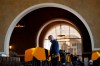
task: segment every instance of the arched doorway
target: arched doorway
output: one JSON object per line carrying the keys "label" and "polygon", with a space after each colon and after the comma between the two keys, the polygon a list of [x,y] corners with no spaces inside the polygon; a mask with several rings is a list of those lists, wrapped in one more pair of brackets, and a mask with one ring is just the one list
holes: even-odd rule
{"label": "arched doorway", "polygon": [[[67,19],[73,22],[77,22],[73,24],[80,25],[81,25],[80,28],[82,28],[83,26],[84,30],[84,31],[81,32],[87,31],[86,32],[86,33],[81,35],[84,37],[84,41],[83,41],[85,46],[86,46],[85,43],[85,41],[88,41],[89,39],[89,44],[88,44],[90,48],[91,49],[87,49],[88,51],[87,51],[83,49],[86,53],[87,52],[91,50],[93,50],[91,48],[91,44],[93,49],[94,46],[94,44],[92,34],[90,29],[85,20],[76,12],[72,9],[66,6],[60,4],[54,3],[42,3],[44,4],[39,4],[35,6],[33,6],[27,9],[20,14],[14,19],[12,23],[8,29],[5,39],[4,46],[4,54],[8,55],[9,57],[9,43],[12,32],[17,23],[23,18],[28,15],[32,14],[33,13],[42,12],[45,13],[45,16],[44,18],[46,19],[39,20],[43,22],[38,22],[42,24],[39,25],[37,22],[38,26],[37,27],[38,29],[35,35],[36,36],[37,34],[36,40],[33,40],[36,42],[34,43],[38,45],[36,46],[42,46],[43,45],[42,42],[44,41],[40,40],[42,38],[43,39],[42,33],[44,32],[44,27],[45,29],[47,25],[51,23],[52,22],[47,22],[50,20],[56,18],[62,18]],[[88,36],[87,37],[87,39],[85,39],[84,35]],[[47,14],[49,12],[49,17],[47,17],[47,16],[46,12]],[[53,18],[52,16],[51,18],[52,14],[54,14]],[[41,17],[37,17],[38,18],[42,19],[41,18]],[[49,11],[50,9],[51,11],[50,13]],[[41,13],[42,16],[43,14],[44,16],[44,14]],[[73,18],[70,17],[75,17]],[[65,13],[66,11],[66,15]],[[40,44],[42,45],[39,45]],[[43,16],[42,17],[43,18]]]}
{"label": "arched doorway", "polygon": [[45,36],[44,39],[43,47],[49,50],[50,50],[50,46],[51,44],[49,40],[48,41],[48,36],[51,35],[53,35],[58,42],[59,42],[59,46],[60,50],[64,50],[66,53],[70,53],[74,55],[82,55],[82,40],[80,32],[76,26],[69,21],[67,20],[61,19],[57,19],[55,20],[51,20],[54,21],[55,25],[52,25],[51,28],[50,27],[48,31],[47,31]]}

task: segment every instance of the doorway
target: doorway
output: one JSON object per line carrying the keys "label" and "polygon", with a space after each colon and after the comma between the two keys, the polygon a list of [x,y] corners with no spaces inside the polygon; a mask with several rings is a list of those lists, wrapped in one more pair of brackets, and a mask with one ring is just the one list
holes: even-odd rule
{"label": "doorway", "polygon": [[55,22],[56,22],[58,23],[54,25],[50,28],[49,29],[47,32],[47,34],[45,36],[44,40],[43,47],[49,50],[50,50],[51,43],[48,39],[49,34],[50,35],[53,35],[57,41],[58,41],[60,50],[64,50],[67,54],[68,53],[75,55],[81,55],[82,57],[82,41],[81,34],[80,34],[78,29],[75,25],[71,24],[71,22],[67,20],[61,19],[56,19],[56,21],[52,20]]}
{"label": "doorway", "polygon": [[[70,8],[64,5],[59,4],[55,3],[41,3],[43,4],[39,4],[35,6],[33,6],[27,9],[17,16],[13,21],[8,29],[5,39],[4,46],[4,54],[8,55],[9,57],[9,44],[11,35],[15,27],[21,20],[26,19],[27,24],[28,22],[32,21],[34,22],[29,23],[33,26],[36,26],[32,28],[35,30],[36,31],[32,31],[35,32],[34,37],[34,39],[32,40],[34,43],[34,47],[37,46],[43,47],[43,40],[45,35],[44,35],[45,33],[43,32],[47,31],[44,29],[48,26],[46,25],[53,23],[51,22],[47,22],[49,21],[56,18],[61,18],[66,19],[70,21],[78,27],[81,33],[81,36],[83,40],[81,41],[83,42],[82,45],[83,47],[82,52],[83,56],[85,54],[87,54],[92,51],[92,50],[94,46],[93,37],[92,38],[92,33],[87,23],[77,12]],[[29,15],[31,18],[30,17],[29,21],[27,19]],[[37,20],[33,20],[32,16],[33,17],[35,17],[33,18]],[[86,47],[87,47],[88,45],[88,48],[83,48]],[[37,28],[36,30],[34,29]],[[33,27],[29,27],[31,28]],[[84,30],[81,30],[82,29]]]}

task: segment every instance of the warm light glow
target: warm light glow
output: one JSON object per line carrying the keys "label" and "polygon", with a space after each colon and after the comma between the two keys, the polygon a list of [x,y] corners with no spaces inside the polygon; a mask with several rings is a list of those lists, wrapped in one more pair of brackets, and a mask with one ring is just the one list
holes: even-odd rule
{"label": "warm light glow", "polygon": [[57,39],[57,41],[63,42],[67,42],[71,39]]}
{"label": "warm light glow", "polygon": [[12,49],[14,47],[10,46],[9,45],[9,49]]}
{"label": "warm light glow", "polygon": [[17,28],[22,28],[26,26],[20,25],[16,25]]}
{"label": "warm light glow", "polygon": [[64,35],[57,35],[57,39],[65,39],[67,37]]}
{"label": "warm light glow", "polygon": [[70,46],[70,42],[66,42],[67,45]]}

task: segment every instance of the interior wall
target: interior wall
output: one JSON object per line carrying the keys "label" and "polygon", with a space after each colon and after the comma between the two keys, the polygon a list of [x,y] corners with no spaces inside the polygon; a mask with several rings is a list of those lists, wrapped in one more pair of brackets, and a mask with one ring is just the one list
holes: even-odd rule
{"label": "interior wall", "polygon": [[28,8],[34,5],[41,3],[49,3],[47,2],[51,3],[49,2],[54,3],[58,3],[68,6],[78,12],[86,21],[90,27],[91,30],[94,38],[94,45],[95,43],[94,47],[96,48],[100,48],[100,34],[99,36],[100,32],[99,26],[100,24],[100,6],[99,8],[100,4],[99,5],[100,1],[100,0],[91,0],[93,1],[87,0],[80,0],[82,1],[78,0],[0,0],[0,52],[3,52],[4,50],[4,42],[6,34],[7,31],[10,25],[15,18],[17,16],[23,11]]}

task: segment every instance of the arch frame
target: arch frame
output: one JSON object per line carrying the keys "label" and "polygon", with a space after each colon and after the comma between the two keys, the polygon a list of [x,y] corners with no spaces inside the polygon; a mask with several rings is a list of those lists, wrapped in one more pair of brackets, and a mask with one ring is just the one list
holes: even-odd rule
{"label": "arch frame", "polygon": [[[4,42],[4,52],[2,52],[0,53],[7,55],[5,56],[9,56],[9,43],[11,35],[17,23],[27,14],[37,9],[47,7],[54,7],[63,9],[72,13],[78,17],[83,23],[87,29],[89,33],[91,40],[92,46],[92,50],[100,50],[100,48],[94,48],[94,42],[92,33],[89,26],[86,21],[85,21],[81,15],[74,10],[67,6],[57,3],[40,3],[42,4],[37,4],[30,7],[20,13],[12,22],[7,31]],[[38,45],[38,40],[41,32],[45,27],[47,24],[50,24],[48,23],[47,23],[42,27],[41,28],[38,33],[37,38],[37,42],[36,40],[37,43],[37,47]]]}

